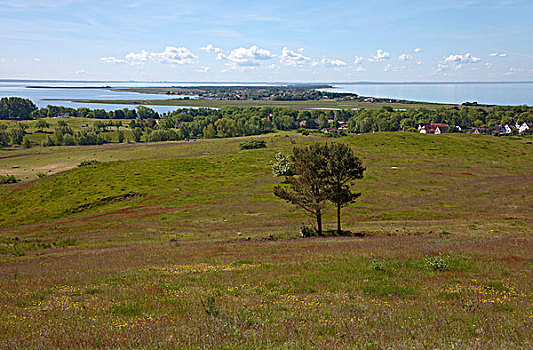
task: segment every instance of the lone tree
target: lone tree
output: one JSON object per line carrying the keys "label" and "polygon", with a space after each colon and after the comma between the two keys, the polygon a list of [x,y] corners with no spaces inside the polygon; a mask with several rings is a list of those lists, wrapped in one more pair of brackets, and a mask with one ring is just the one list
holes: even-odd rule
{"label": "lone tree", "polygon": [[314,144],[307,147],[294,147],[291,159],[295,176],[286,177],[290,187],[286,187],[276,186],[273,191],[276,196],[302,208],[306,213],[314,217],[317,222],[317,232],[319,236],[323,235],[322,230],[322,210],[327,199],[327,189],[325,179],[325,173],[327,161],[324,151],[324,146],[319,144]]}
{"label": "lone tree", "polygon": [[316,143],[306,147],[295,147],[290,158],[294,175],[286,177],[290,187],[275,186],[274,191],[276,196],[300,207],[310,215],[316,218],[318,235],[322,235],[322,212],[326,201],[332,201],[337,207],[337,233],[342,235],[340,215],[342,207],[352,202],[359,197],[361,193],[353,193],[350,187],[351,181],[362,178],[365,170],[361,162],[355,155],[353,151],[348,145],[341,143],[332,143],[320,144]]}
{"label": "lone tree", "polygon": [[325,174],[328,200],[334,203],[337,207],[337,233],[342,235],[341,224],[341,208],[347,204],[351,203],[361,195],[361,193],[352,193],[350,186],[351,182],[356,179],[361,179],[365,170],[361,162],[352,149],[347,144],[341,143],[331,143],[325,145],[325,152],[327,160]]}

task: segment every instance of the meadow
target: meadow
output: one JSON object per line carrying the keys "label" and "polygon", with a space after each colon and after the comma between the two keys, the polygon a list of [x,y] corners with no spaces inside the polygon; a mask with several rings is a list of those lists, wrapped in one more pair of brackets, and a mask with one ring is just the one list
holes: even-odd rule
{"label": "meadow", "polygon": [[[533,138],[455,134],[429,135],[402,133],[371,133],[332,139],[286,132],[252,137],[155,143],[107,144],[100,146],[67,146],[0,151],[0,169],[26,181],[0,187],[0,348],[157,348],[298,349],[302,348],[379,349],[387,348],[476,349],[530,349],[533,345],[533,236]],[[353,185],[363,196],[342,211],[343,228],[353,234],[341,237],[301,238],[300,228],[313,222],[298,209],[276,198],[271,191],[282,179],[273,177],[269,165],[277,152],[289,153],[295,145],[330,141],[350,143],[367,168],[364,178]],[[267,149],[239,150],[239,142],[252,138],[266,140]],[[335,210],[330,207],[324,218],[326,230],[335,228]],[[77,167],[82,161],[97,160],[98,164]],[[39,170],[47,174],[40,179],[36,175]]]}

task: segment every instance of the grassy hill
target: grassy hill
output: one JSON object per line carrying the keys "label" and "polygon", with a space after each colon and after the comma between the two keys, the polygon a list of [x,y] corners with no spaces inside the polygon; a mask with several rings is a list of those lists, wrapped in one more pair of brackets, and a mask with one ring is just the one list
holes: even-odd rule
{"label": "grassy hill", "polygon": [[[267,141],[267,149],[238,151],[242,138],[197,141],[16,150],[0,153],[0,169],[31,181],[0,187],[0,286],[5,293],[0,299],[3,311],[0,317],[1,347],[221,347],[263,348],[278,347],[371,348],[396,347],[463,348],[490,347],[530,348],[533,298],[532,263],[533,149],[529,138],[498,138],[476,135],[426,135],[399,133],[363,134],[335,140],[351,144],[369,171],[355,186],[363,196],[343,211],[343,228],[365,236],[299,239],[299,228],[310,221],[302,212],[272,195],[272,187],[283,179],[274,178],[268,165],[278,151],[289,153],[294,145],[332,140],[287,133],[257,137]],[[325,216],[326,229],[336,226],[332,207]],[[82,160],[99,160],[92,166],[77,167]],[[33,181],[38,170],[49,175]]]}

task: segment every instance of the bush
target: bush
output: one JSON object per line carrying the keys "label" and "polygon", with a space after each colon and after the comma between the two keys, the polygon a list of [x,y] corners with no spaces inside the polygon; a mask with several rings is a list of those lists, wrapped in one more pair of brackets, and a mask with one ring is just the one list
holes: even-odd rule
{"label": "bush", "polygon": [[310,237],[317,236],[317,231],[315,228],[307,226],[302,226],[300,230],[300,233],[302,237],[307,238],[305,237]]}
{"label": "bush", "polygon": [[240,149],[242,150],[249,149],[253,149],[266,148],[266,142],[263,140],[249,140],[240,143]]}
{"label": "bush", "polygon": [[274,176],[290,176],[294,175],[293,165],[288,156],[287,156],[280,152],[278,152],[275,157],[275,161],[270,164]]}
{"label": "bush", "polygon": [[444,271],[448,270],[449,266],[448,258],[447,257],[439,256],[431,256],[426,259],[426,266],[430,269],[434,271]]}
{"label": "bush", "polygon": [[46,173],[40,172],[39,172],[36,174],[37,178],[42,178],[46,176]]}
{"label": "bush", "polygon": [[97,164],[101,163],[100,162],[96,160],[84,160],[86,161],[82,161],[78,166],[79,167],[89,166]]}
{"label": "bush", "polygon": [[0,184],[10,184],[20,182],[21,180],[17,178],[13,175],[9,175],[7,174],[5,175],[0,175]]}

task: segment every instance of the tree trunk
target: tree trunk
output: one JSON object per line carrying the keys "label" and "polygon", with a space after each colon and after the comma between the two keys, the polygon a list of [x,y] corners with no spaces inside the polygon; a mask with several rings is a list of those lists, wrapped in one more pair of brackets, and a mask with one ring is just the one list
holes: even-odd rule
{"label": "tree trunk", "polygon": [[322,221],[321,214],[321,210],[317,210],[316,215],[317,222],[318,236],[323,236],[322,227]]}
{"label": "tree trunk", "polygon": [[340,235],[342,234],[341,225],[341,204],[339,203],[337,203],[337,234]]}

